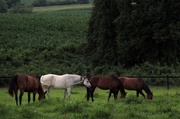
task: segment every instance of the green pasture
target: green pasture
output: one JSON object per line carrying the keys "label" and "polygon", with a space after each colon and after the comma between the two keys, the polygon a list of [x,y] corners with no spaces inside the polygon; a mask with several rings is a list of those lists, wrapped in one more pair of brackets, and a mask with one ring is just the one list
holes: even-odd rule
{"label": "green pasture", "polygon": [[[63,89],[57,89],[51,88],[51,99],[46,99],[42,101],[37,101],[33,103],[27,104],[27,95],[28,94],[24,93],[23,98],[23,104],[20,106],[16,106],[14,98],[10,97],[7,92],[8,89],[6,88],[1,89],[0,94],[0,117],[10,119],[17,118],[22,119],[26,118],[27,119],[47,119],[51,118],[60,119],[85,119],[83,118],[91,119],[95,118],[102,119],[120,119],[118,118],[125,119],[169,119],[171,118],[176,119],[180,119],[180,105],[178,105],[180,102],[179,97],[180,99],[180,88],[176,88],[172,87],[168,90],[164,87],[150,87],[154,94],[153,100],[147,100],[142,97],[136,98],[135,91],[126,91],[128,96],[124,99],[119,98],[114,102],[113,95],[108,103],[107,99],[109,91],[107,90],[101,90],[97,88],[95,92],[95,102],[90,102],[92,101],[87,102],[85,97],[86,93],[86,88],[83,86],[76,86],[72,88],[71,101],[69,102],[67,97],[63,101]],[[31,97],[32,99],[32,94]]]}

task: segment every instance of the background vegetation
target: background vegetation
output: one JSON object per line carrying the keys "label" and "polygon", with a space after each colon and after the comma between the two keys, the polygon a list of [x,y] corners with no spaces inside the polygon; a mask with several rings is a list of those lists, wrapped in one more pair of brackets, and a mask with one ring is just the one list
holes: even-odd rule
{"label": "background vegetation", "polygon": [[[144,76],[148,75],[165,76],[167,75],[172,76],[179,76],[180,69],[179,66],[178,54],[172,54],[178,52],[179,35],[179,16],[177,15],[179,7],[179,1],[173,1],[178,4],[171,4],[173,15],[165,14],[169,9],[162,7],[159,8],[158,5],[167,5],[167,2],[157,2],[153,3],[149,2],[145,3],[139,1],[137,4],[141,6],[146,11],[144,17],[137,13],[141,11],[136,7],[131,5],[131,0],[123,4],[123,1],[119,1],[118,4],[114,4],[118,1],[109,1],[111,2],[96,0],[93,5],[101,6],[103,7],[84,8],[66,9],[48,11],[48,7],[43,7],[43,9],[47,9],[46,12],[36,12],[29,14],[14,14],[10,13],[4,14],[0,14],[0,40],[0,70],[1,68],[0,76],[11,76],[16,73],[19,72],[40,76],[44,74],[51,73],[61,74],[68,73],[74,73],[84,75],[90,74],[91,75],[114,75],[118,76],[122,75],[131,76]],[[168,25],[159,20],[157,22],[158,15],[153,20],[153,17],[148,18],[151,12],[147,10],[156,10],[152,13],[159,11],[163,12],[164,15],[159,14],[159,19],[166,18],[169,24]],[[155,85],[164,84],[165,80],[156,80],[152,79],[149,83]],[[157,33],[163,29],[168,30],[167,37],[163,37],[164,33],[158,35]],[[179,80],[172,79],[171,84],[179,85]],[[144,21],[153,21],[150,23],[146,22],[151,26],[143,27]],[[166,50],[166,45],[160,46],[163,42],[175,47],[168,47]],[[151,48],[147,51],[153,51],[156,56],[150,56],[153,54],[147,52],[146,48]],[[132,28],[138,28],[141,34],[137,34],[135,29]],[[163,27],[155,29],[158,24]],[[161,54],[160,50],[163,50],[162,57],[159,57]],[[149,42],[154,44],[149,44],[150,47],[147,47]],[[151,31],[152,34],[147,35]],[[149,36],[147,40],[145,36]],[[169,42],[169,40],[173,40],[173,42]],[[136,22],[138,18],[139,23]],[[174,17],[177,18],[173,21]],[[134,30],[134,35],[129,33],[133,33]],[[147,34],[142,32],[148,32]],[[163,38],[169,38],[164,40]]]}

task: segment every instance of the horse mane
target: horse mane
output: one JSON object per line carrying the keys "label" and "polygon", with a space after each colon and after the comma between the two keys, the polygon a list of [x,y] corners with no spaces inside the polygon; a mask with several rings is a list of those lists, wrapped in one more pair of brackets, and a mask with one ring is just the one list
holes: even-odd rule
{"label": "horse mane", "polygon": [[145,81],[139,78],[143,83],[143,87],[144,91],[148,94],[152,94],[152,93],[150,89],[146,83],[145,82]]}

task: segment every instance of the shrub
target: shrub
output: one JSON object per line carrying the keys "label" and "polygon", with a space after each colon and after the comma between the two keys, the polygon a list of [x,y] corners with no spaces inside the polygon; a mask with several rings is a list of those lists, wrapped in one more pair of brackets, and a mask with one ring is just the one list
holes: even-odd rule
{"label": "shrub", "polygon": [[0,13],[4,13],[7,12],[8,7],[7,6],[4,0],[0,0]]}
{"label": "shrub", "polygon": [[35,6],[47,6],[47,0],[39,0],[35,1],[32,5]]}
{"label": "shrub", "polygon": [[89,0],[77,0],[77,3],[80,4],[85,4],[90,3]]}
{"label": "shrub", "polygon": [[33,7],[30,5],[24,5],[20,4],[20,5],[15,6],[11,8],[9,12],[14,13],[32,13],[33,11]]}

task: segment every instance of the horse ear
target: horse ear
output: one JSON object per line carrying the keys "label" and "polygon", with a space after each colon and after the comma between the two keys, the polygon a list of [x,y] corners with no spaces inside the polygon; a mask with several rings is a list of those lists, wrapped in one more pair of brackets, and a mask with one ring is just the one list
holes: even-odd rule
{"label": "horse ear", "polygon": [[87,73],[86,78],[90,79],[91,75],[89,73],[88,75]]}

